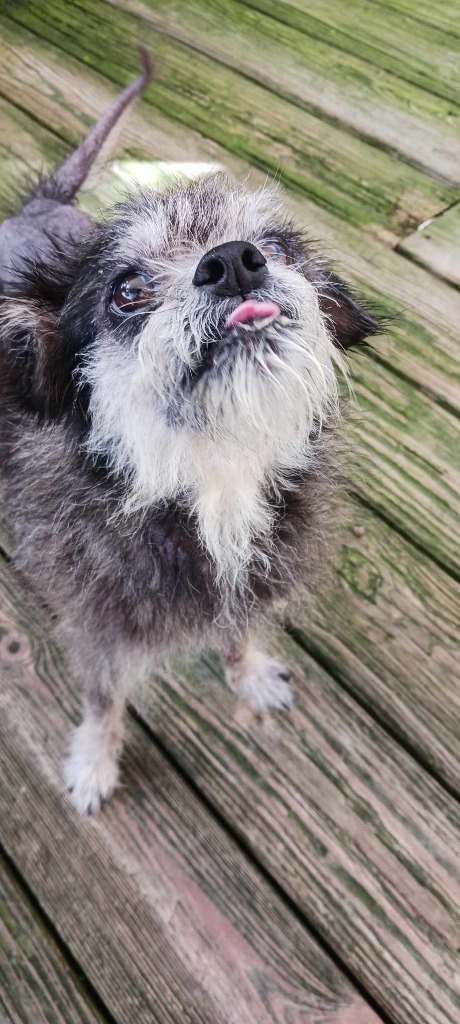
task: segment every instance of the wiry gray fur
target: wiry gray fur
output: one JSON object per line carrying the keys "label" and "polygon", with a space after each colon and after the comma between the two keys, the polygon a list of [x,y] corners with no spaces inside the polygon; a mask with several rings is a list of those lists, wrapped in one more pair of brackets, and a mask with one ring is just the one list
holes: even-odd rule
{"label": "wiry gray fur", "polygon": [[[13,220],[0,238],[3,291],[15,293],[0,306],[0,454],[7,515],[13,530],[15,564],[58,616],[60,634],[85,697],[85,717],[73,740],[65,775],[78,810],[94,811],[117,785],[123,704],[131,682],[173,652],[219,643],[226,658],[230,681],[255,708],[289,706],[291,696],[282,666],[259,650],[248,634],[281,603],[303,591],[313,594],[326,559],[338,486],[339,399],[335,373],[340,351],[377,327],[284,217],[276,193],[269,189],[250,195],[218,175],[188,186],[179,185],[160,195],[144,192],[118,207],[103,226],[69,220],[54,233],[53,219],[47,221],[46,245],[31,233],[34,263],[28,272],[4,252]],[[276,302],[283,315],[256,329],[224,327],[227,316],[242,302],[243,294],[220,294],[196,285],[195,270],[208,251],[236,239],[267,253],[266,268],[250,299]],[[80,179],[95,150],[86,144],[39,192],[34,202],[58,204],[72,195],[64,181]],[[153,288],[147,305],[123,317],[113,306],[114,285],[136,272]],[[123,95],[92,138],[98,146],[114,116],[145,83],[146,75]],[[21,222],[20,246],[27,217],[27,205]]]}

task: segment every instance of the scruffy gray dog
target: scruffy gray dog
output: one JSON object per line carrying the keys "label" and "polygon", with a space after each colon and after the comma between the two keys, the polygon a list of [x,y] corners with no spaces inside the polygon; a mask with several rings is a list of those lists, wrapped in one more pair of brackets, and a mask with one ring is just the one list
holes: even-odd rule
{"label": "scruffy gray dog", "polygon": [[329,517],[337,486],[336,436],[340,417],[336,369],[343,350],[378,330],[376,320],[363,309],[282,213],[275,189],[246,193],[219,174],[158,193],[144,190],[116,207],[103,225],[94,223],[71,204],[112,125],[151,77],[145,54],[143,76],[124,91],[76,151],[0,229],[0,453],[5,507],[14,538],[14,562],[30,584],[56,615],[71,669],[84,692],[84,719],[73,737],[64,775],[74,803],[81,812],[96,811],[117,785],[124,705],[131,684],[174,651],[219,645],[231,683],[254,709],[286,709],[292,702],[285,666],[263,652],[253,635],[275,607],[302,589],[313,593],[329,540]]}

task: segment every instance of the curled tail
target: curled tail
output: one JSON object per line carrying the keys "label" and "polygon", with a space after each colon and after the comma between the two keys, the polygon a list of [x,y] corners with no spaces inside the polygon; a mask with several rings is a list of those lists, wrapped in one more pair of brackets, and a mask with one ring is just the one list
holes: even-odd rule
{"label": "curled tail", "polygon": [[153,78],[153,67],[149,54],[144,48],[139,47],[142,69],[141,75],[121,92],[100,119],[90,130],[79,146],[52,176],[40,184],[33,198],[43,198],[55,200],[61,203],[70,203],[83,184],[106,139],[125,110],[142,92]]}

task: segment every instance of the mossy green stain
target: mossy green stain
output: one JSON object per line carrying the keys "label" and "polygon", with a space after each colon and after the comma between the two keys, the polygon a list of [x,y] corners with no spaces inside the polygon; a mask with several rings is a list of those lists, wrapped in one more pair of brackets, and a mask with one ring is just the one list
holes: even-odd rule
{"label": "mossy green stain", "polygon": [[376,603],[378,593],[383,583],[383,577],[379,569],[370,564],[368,559],[357,549],[345,545],[342,550],[342,563],[340,571],[340,575],[357,595],[364,598],[372,603]]}
{"label": "mossy green stain", "polygon": [[[269,90],[190,47],[147,29],[158,59],[158,78],[145,96],[161,111],[212,139],[235,154],[249,160],[262,170],[278,175],[286,184],[348,220],[372,228],[380,224],[398,234],[405,217],[410,215],[414,200],[417,211],[427,216],[452,202],[452,190],[429,178],[390,155],[377,150],[357,137],[352,145],[345,134],[334,142],[329,132],[344,132],[334,128],[322,134],[321,119],[312,121],[310,129],[305,119],[299,129],[298,108]],[[49,1],[38,10],[33,0],[25,9],[14,10],[14,18],[36,31],[40,31],[80,59],[84,59],[116,81],[124,83],[136,69],[135,45],[137,30],[137,20],[123,12],[85,0],[63,14],[62,5]],[[253,129],[261,111],[271,109],[270,125],[279,124],[278,132],[264,124],[260,134]],[[282,146],[288,146],[292,155],[281,159],[272,152],[278,134]],[[123,53],[123,68],[119,61],[120,47]],[[395,202],[399,212],[395,217]]]}

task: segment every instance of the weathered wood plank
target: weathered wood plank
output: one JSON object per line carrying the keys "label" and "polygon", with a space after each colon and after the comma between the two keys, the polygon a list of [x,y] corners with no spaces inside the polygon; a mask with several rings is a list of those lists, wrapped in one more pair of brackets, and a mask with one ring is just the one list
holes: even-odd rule
{"label": "weathered wood plank", "polygon": [[[444,32],[437,21],[428,25],[400,10],[365,0],[354,0],[352,7],[343,0],[331,0],[326,4],[318,0],[242,0],[246,4],[297,27],[308,34],[326,40],[339,49],[352,53],[429,91],[458,103],[460,98],[460,74],[457,39],[448,30]],[[458,34],[460,18],[457,8],[452,23]]]}
{"label": "weathered wood plank", "polygon": [[[455,987],[455,949],[458,945],[458,876],[453,879],[458,841],[456,806],[394,746],[351,701],[292,644],[287,644],[289,658],[296,664],[299,683],[307,670],[313,674],[306,691],[310,703],[297,709],[294,725],[280,721],[281,737],[271,727],[261,734],[244,720],[230,723],[231,700],[210,671],[207,677],[211,713],[195,702],[193,674],[179,680],[165,679],[160,689],[159,730],[165,742],[203,788],[306,912],[369,987],[388,1002],[393,1019],[405,1024],[452,1024],[458,1015],[459,993]],[[432,659],[448,680],[447,707],[450,714],[453,643],[459,622],[449,579],[434,571],[435,584],[442,599],[443,620],[432,623],[432,610],[429,602],[429,629],[416,604],[426,600],[429,562],[425,560],[414,587],[410,562],[398,557],[397,596],[395,603],[382,601],[379,617],[393,608],[410,624],[412,663],[419,660],[418,642],[430,648],[431,655],[421,659],[425,685],[438,685]],[[11,711],[15,732],[9,751],[8,770],[14,783],[23,777],[25,763],[31,775],[29,790],[14,806],[11,842],[47,897],[43,864],[36,872],[36,853],[29,851],[22,821],[31,818],[33,836],[43,841],[41,814],[48,829],[63,827],[55,792],[40,799],[32,766],[41,739],[46,739],[45,716],[37,728],[38,708],[19,722],[15,704]],[[436,719],[436,743],[428,736],[426,704],[422,709],[422,730],[413,739],[408,711],[400,725],[400,707],[387,707],[381,694],[376,708],[407,742],[451,783],[453,728],[444,732]],[[342,574],[358,593],[367,586],[371,604],[379,585],[370,560],[360,549],[361,560],[352,552]],[[391,636],[383,671],[394,687],[388,705],[397,694],[394,671],[400,657],[407,675],[411,662]],[[130,863],[140,836],[151,845],[145,820],[135,813],[135,825],[116,862]],[[151,768],[150,747],[142,748],[141,734],[135,730],[135,766],[131,776],[144,810],[143,767],[136,764],[139,752]],[[216,1020],[214,988],[200,987],[199,1002],[215,1017],[195,1016],[190,1019]],[[160,839],[169,818],[162,810],[152,841],[155,864],[161,863]],[[188,897],[187,909],[195,906],[188,886],[171,874],[169,846],[167,884]],[[341,1005],[337,1023],[358,1024],[360,1007]],[[153,861],[146,859],[142,866],[140,887],[149,886]],[[114,827],[103,839],[111,854],[119,836]],[[180,949],[183,985],[190,953]],[[52,760],[39,767],[43,777],[56,770]],[[382,550],[387,551],[388,531],[377,547],[379,568]],[[333,663],[339,644],[331,651],[323,646],[323,656]],[[372,382],[366,386],[374,403],[379,395]],[[297,758],[298,735],[308,752]],[[113,977],[106,970],[104,984],[113,991]],[[194,938],[192,958],[202,953],[199,942]],[[361,699],[370,701],[367,676]],[[124,1013],[132,1011],[125,986]],[[157,915],[150,913],[149,928],[157,926]],[[95,855],[95,868],[101,868],[100,847]],[[141,1005],[135,1019],[148,1020]],[[90,843],[84,850],[91,860],[95,851]],[[447,756],[443,762],[441,747],[447,740]],[[411,598],[407,603],[407,580],[411,580]],[[188,819],[183,829],[188,837],[192,819]],[[352,671],[360,657],[357,643]],[[411,694],[410,713],[419,693]],[[153,812],[149,804],[146,817],[149,823]],[[149,1015],[158,1003],[148,1002]],[[197,740],[194,729],[204,729]],[[366,527],[365,544],[372,528]],[[90,877],[96,887],[96,870]],[[393,586],[394,574],[385,581]]]}
{"label": "weathered wood plank", "polygon": [[357,447],[349,468],[352,489],[368,504],[379,512],[403,533],[414,540],[460,579],[460,421],[437,405],[427,396],[363,354],[355,353],[350,361],[351,378],[356,404],[351,416],[348,431],[351,441]]}
{"label": "weathered wood plank", "polygon": [[190,776],[337,952],[396,1024],[455,1024],[460,1006],[458,941],[460,936],[459,897],[460,814],[458,805],[325,674],[293,642],[283,639],[279,647],[294,675],[297,698],[294,713],[257,723],[248,713],[235,710],[234,701],[210,666],[164,676],[143,711],[152,728]]}
{"label": "weathered wood plank", "polygon": [[315,615],[311,618],[300,607],[290,612],[290,621],[309,649],[430,768],[460,796],[460,768],[459,747],[460,725],[460,586],[426,557],[409,546],[393,530],[356,507],[344,538],[337,577],[322,599]]}
{"label": "weathered wood plank", "polygon": [[0,96],[0,121],[1,125],[0,142],[0,163],[2,170],[0,178],[0,218],[2,219],[17,206],[19,195],[26,189],[28,180],[33,173],[40,174],[44,168],[62,160],[67,150],[66,145],[39,124],[35,125],[23,111],[19,110]]}
{"label": "weathered wood plank", "polygon": [[125,765],[126,787],[96,819],[78,818],[62,790],[60,762],[64,752],[70,718],[75,719],[76,699],[59,657],[48,638],[38,612],[20,591],[10,570],[1,562],[0,661],[2,728],[0,739],[2,774],[0,801],[4,845],[46,912],[117,1022],[143,1024],[281,1024],[288,1020],[319,1024],[378,1024],[378,1018],[204,806],[137,724],[131,723]]}
{"label": "weathered wood plank", "polygon": [[[359,411],[352,420],[350,435],[359,445],[359,459],[351,467],[354,487],[364,499],[397,524],[399,528],[431,552],[456,575],[460,575],[459,515],[460,507],[460,422],[425,395],[365,356],[353,355],[351,370]],[[35,140],[35,124],[29,120],[31,169],[42,168],[46,157],[45,130],[40,129]],[[94,194],[82,194],[81,204],[91,212],[105,197],[110,175],[105,175]],[[3,101],[0,105],[0,132],[4,136],[13,129],[16,110]],[[26,114],[20,114],[15,150],[21,157],[27,154]],[[126,139],[145,139],[150,130],[137,116]],[[8,192],[9,177],[17,185],[17,166],[11,167],[5,163],[6,172],[2,177],[2,188]],[[56,117],[54,100],[57,90],[51,71],[48,90],[53,96],[49,119]],[[39,75],[39,68],[34,68],[27,88],[32,92]],[[50,135],[52,157],[57,147],[63,150],[63,144]],[[64,108],[67,92],[59,101]],[[78,79],[73,88],[82,94],[83,87],[78,90]],[[6,58],[2,66],[0,46],[0,67],[6,68]],[[71,103],[66,101],[66,111]]]}
{"label": "weathered wood plank", "polygon": [[338,50],[323,40],[318,32],[314,38],[295,26],[233,0],[169,0],[108,0],[115,6],[146,20],[154,27],[249,76],[277,93],[332,120],[346,125],[354,131],[401,155],[412,163],[460,185],[460,112],[452,102],[419,87],[342,49]]}
{"label": "weathered wood plank", "polygon": [[377,0],[381,5],[406,13],[433,26],[441,28],[449,35],[460,36],[460,18],[457,0],[444,0],[441,6],[436,0]]}
{"label": "weathered wood plank", "polygon": [[401,241],[397,249],[441,277],[460,287],[460,203],[450,209],[434,219],[421,226],[418,230]]}
{"label": "weathered wood plank", "polygon": [[[325,208],[375,234],[381,233],[392,242],[422,221],[435,214],[457,199],[458,191],[431,178],[388,153],[272,93],[249,79],[142,24],[142,38],[157,56],[157,80],[146,94],[152,103],[167,114],[199,131],[270,173],[277,174],[284,183],[309,196]],[[79,0],[78,5],[68,5],[59,0],[47,0],[46,4],[30,0],[27,5],[12,8],[11,16],[118,82],[126,81],[129,73],[134,75],[138,62],[136,44],[140,33],[138,20],[98,0]]]}
{"label": "weathered wood plank", "polygon": [[[381,306],[389,317],[396,318],[392,331],[378,341],[379,357],[390,366],[460,413],[460,364],[458,352],[458,324],[460,320],[460,295],[430,274],[344,220],[333,215],[303,197],[291,193],[286,195],[286,202],[299,224],[304,224],[331,259],[340,255],[342,272]],[[3,38],[10,23],[10,45],[0,49],[0,90],[11,97],[21,96],[34,117],[44,121],[74,144],[88,125],[88,116],[95,118],[102,112],[113,92],[102,77],[67,54],[63,56],[45,41],[3,19],[1,23]],[[125,129],[126,144],[136,153],[160,159],[179,160],[202,160],[227,166],[229,172],[253,185],[263,184],[265,176],[222,147],[143,102],[138,106]]]}
{"label": "weathered wood plank", "polygon": [[81,981],[69,965],[62,951],[9,868],[4,858],[0,856],[0,1019],[3,1024],[104,1024],[106,1016],[93,1005]]}

